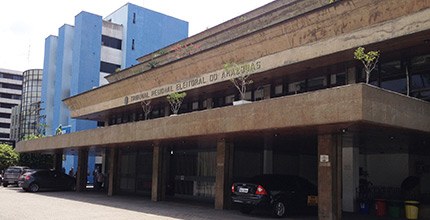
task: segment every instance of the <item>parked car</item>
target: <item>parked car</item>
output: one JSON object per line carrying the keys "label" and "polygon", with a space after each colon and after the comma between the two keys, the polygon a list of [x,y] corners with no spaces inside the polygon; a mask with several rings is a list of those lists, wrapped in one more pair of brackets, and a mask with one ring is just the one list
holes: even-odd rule
{"label": "parked car", "polygon": [[6,187],[9,185],[18,185],[18,180],[21,175],[29,169],[29,167],[23,166],[9,166],[5,171],[2,177],[2,184],[5,188]]}
{"label": "parked car", "polygon": [[292,175],[260,175],[252,178],[248,181],[244,182],[237,182],[232,184],[232,202],[239,204],[241,212],[247,214],[257,208],[270,209],[276,217],[283,217],[293,211],[309,209],[310,210],[316,210],[317,202],[317,187],[309,181],[301,177]]}
{"label": "parked car", "polygon": [[41,189],[62,190],[75,190],[76,184],[76,180],[75,178],[64,173],[56,170],[48,170],[42,169],[44,170],[32,170],[23,174],[19,181],[19,186],[23,188],[23,190],[30,192],[37,192]]}

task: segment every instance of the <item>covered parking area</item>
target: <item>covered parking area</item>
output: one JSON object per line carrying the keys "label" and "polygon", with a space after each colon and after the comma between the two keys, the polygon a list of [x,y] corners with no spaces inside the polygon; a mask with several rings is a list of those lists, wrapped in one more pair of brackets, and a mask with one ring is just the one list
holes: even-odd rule
{"label": "covered parking area", "polygon": [[[231,106],[181,114],[177,116],[121,124],[85,131],[22,142],[18,142],[17,149],[21,152],[41,151],[61,154],[64,149],[75,149],[78,153],[78,191],[84,191],[86,183],[88,149],[93,148],[106,148],[106,167],[108,175],[108,196],[122,192],[150,194],[153,201],[165,200],[169,196],[181,196],[186,199],[205,199],[211,201],[216,209],[224,209],[230,206],[230,186],[234,179],[261,173],[294,173],[305,177],[318,184],[319,219],[330,219],[341,216],[341,211],[357,211],[357,191],[360,167],[368,171],[370,180],[384,185],[384,176],[401,180],[404,176],[414,174],[415,162],[404,158],[421,157],[420,161],[427,161],[430,126],[430,105],[426,102],[364,84],[353,84],[312,92],[264,100],[239,106]],[[401,175],[393,176],[386,172],[393,164],[403,168],[408,167]],[[387,161],[385,169],[375,162]]]}

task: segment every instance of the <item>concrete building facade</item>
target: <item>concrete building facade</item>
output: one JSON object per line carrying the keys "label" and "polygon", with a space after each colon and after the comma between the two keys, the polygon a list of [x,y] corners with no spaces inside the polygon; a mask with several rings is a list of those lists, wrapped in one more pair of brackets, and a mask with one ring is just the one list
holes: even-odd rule
{"label": "concrete building facade", "polygon": [[[78,190],[85,190],[88,153],[93,149],[104,149],[104,171],[109,174],[107,183],[108,195],[123,193],[150,195],[153,202],[172,198],[211,201],[216,209],[226,209],[231,207],[230,195],[232,182],[263,173],[299,175],[318,185],[318,219],[342,219],[341,211],[356,212],[363,197],[360,187],[360,179],[364,179],[388,194],[373,194],[371,198],[400,198],[398,191],[403,180],[409,176],[419,176],[422,181],[420,197],[430,193],[430,111],[429,97],[430,49],[428,36],[430,32],[430,3],[426,1],[398,1],[346,0],[331,2],[323,0],[278,0],[174,44],[139,58],[139,64],[108,76],[109,84],[71,97],[64,100],[73,118],[105,122],[103,128],[18,143],[18,150],[24,152],[41,151],[59,154],[72,149],[78,153]],[[362,46],[369,50],[379,50],[381,54],[377,67],[370,76],[370,83],[366,83],[362,63],[354,59],[354,50]],[[240,96],[232,80],[245,74],[254,82],[247,86],[245,97],[251,103],[235,105]],[[187,92],[178,115],[170,117],[171,111],[166,96],[175,92]]]}
{"label": "concrete building facade", "polygon": [[[64,128],[62,132],[73,132],[90,129],[102,126],[103,122],[75,119],[71,119],[69,110],[62,100],[74,95],[99,87],[108,83],[105,77],[119,70],[135,65],[139,56],[148,53],[182,39],[188,37],[188,23],[182,20],[128,3],[104,18],[98,15],[86,12],[82,12],[76,15],[74,26],[66,24],[59,28],[58,36],[50,36],[45,39],[44,73],[42,85],[41,115],[46,125],[46,136],[55,135],[59,127]],[[68,170],[72,167],[76,168],[77,160],[74,156],[75,152],[66,152],[64,168]],[[91,170],[94,170],[94,163],[100,163],[92,156],[104,154],[102,152],[91,152]]]}
{"label": "concrete building facade", "polygon": [[8,143],[12,143],[11,140],[10,133],[12,108],[20,104],[21,95],[22,87],[22,72],[13,70],[4,69],[0,69],[0,141]]}
{"label": "concrete building facade", "polygon": [[97,127],[97,122],[71,119],[69,111],[61,100],[69,97],[98,87],[107,83],[104,77],[117,71],[131,66],[137,63],[136,59],[143,54],[151,52],[158,48],[171,44],[188,36],[188,23],[184,21],[153,11],[128,3],[104,19],[100,16],[86,12],[82,12],[75,17],[75,25],[65,25],[60,28],[58,36],[50,36],[46,38],[45,43],[44,76],[42,98],[42,115],[46,115],[47,135],[55,135],[55,130],[59,125],[70,126],[73,132]]}

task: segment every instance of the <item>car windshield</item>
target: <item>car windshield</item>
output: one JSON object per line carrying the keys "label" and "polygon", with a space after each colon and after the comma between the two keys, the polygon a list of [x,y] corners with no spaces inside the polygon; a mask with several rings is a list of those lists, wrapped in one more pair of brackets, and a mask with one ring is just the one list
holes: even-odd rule
{"label": "car windshield", "polygon": [[19,168],[8,168],[6,171],[6,173],[21,173],[21,169]]}

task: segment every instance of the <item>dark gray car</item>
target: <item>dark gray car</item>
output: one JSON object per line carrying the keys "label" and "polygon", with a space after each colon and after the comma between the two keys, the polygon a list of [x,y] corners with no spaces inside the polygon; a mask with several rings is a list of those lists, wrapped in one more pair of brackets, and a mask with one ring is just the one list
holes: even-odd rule
{"label": "dark gray car", "polygon": [[23,166],[12,166],[8,168],[7,168],[4,173],[2,183],[3,186],[6,187],[9,185],[18,185],[18,180],[20,176],[28,170],[29,170],[29,167]]}
{"label": "dark gray car", "polygon": [[76,180],[75,178],[64,173],[56,170],[31,170],[31,171],[24,173],[21,177],[19,181],[19,186],[23,188],[26,191],[32,192],[36,192],[41,189],[62,190],[75,190],[76,184]]}

